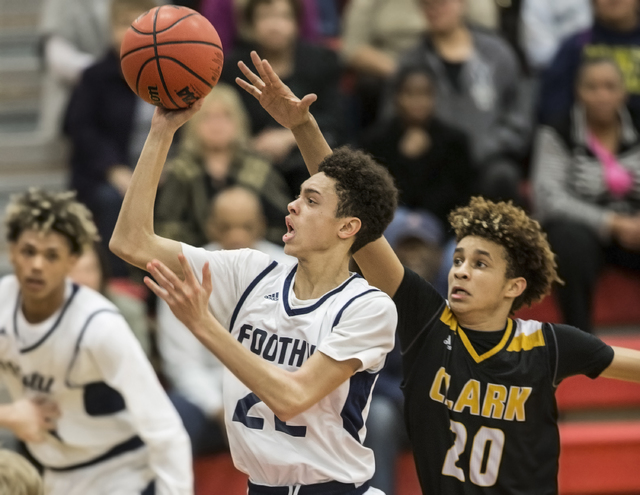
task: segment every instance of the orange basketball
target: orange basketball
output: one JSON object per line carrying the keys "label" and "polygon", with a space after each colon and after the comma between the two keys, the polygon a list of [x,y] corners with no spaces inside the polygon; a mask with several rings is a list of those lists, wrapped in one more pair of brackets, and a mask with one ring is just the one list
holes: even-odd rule
{"label": "orange basketball", "polygon": [[170,109],[180,109],[189,107],[197,100],[207,95],[219,80],[223,63],[223,53],[220,39],[215,29],[208,20],[194,10],[182,6],[165,5],[150,10],[136,19],[128,30],[123,41],[120,54],[122,70],[126,81],[132,90],[144,100],[154,105]]}

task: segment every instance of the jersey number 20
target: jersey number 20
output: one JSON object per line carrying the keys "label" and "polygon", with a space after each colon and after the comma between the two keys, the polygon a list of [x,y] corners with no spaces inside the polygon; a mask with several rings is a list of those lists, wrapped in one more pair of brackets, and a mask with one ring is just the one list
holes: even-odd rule
{"label": "jersey number 20", "polygon": [[[505,436],[503,430],[482,426],[474,437],[470,456],[469,475],[471,482],[479,486],[486,487],[493,486],[497,481],[505,440]],[[451,420],[451,429],[456,436],[454,444],[447,452],[441,474],[454,477],[464,482],[465,478],[464,471],[456,465],[460,456],[465,450],[467,439],[467,432],[464,424]]]}
{"label": "jersey number 20", "polygon": [[[233,421],[237,421],[243,424],[248,428],[262,430],[264,426],[264,419],[262,418],[248,415],[250,409],[255,405],[262,402],[254,393],[250,393],[243,398],[239,400],[234,411],[233,417]],[[306,437],[307,426],[298,426],[288,425],[284,422],[274,415],[275,429],[288,435],[296,437]]]}

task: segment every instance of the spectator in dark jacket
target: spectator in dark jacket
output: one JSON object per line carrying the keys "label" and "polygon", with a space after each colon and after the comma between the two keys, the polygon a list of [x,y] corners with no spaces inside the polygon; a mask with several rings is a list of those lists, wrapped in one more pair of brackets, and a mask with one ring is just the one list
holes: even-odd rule
{"label": "spectator in dark jacket", "polygon": [[518,187],[522,172],[521,161],[528,147],[530,135],[530,112],[521,93],[522,81],[518,62],[512,48],[500,37],[487,31],[470,28],[464,21],[465,8],[463,0],[423,0],[422,4],[429,26],[429,31],[419,45],[405,54],[400,63],[399,68],[415,65],[426,64],[432,72],[438,97],[435,102],[435,116],[444,122],[465,132],[469,138],[474,162],[477,172],[478,192],[494,199],[518,199]]}
{"label": "spectator in dark jacket", "polygon": [[540,127],[534,153],[534,171],[533,180],[537,213],[547,231],[551,245],[558,258],[558,272],[566,284],[558,289],[560,306],[566,323],[588,331],[592,330],[592,297],[599,273],[605,263],[611,263],[640,272],[640,126],[625,105],[625,93],[622,72],[611,59],[593,59],[585,61],[578,73],[577,90],[577,103],[572,112],[555,125]]}
{"label": "spectator in dark jacket", "polygon": [[474,172],[468,140],[464,133],[444,123],[432,115],[436,99],[434,81],[425,65],[404,67],[395,78],[393,115],[373,127],[365,136],[361,144],[364,149],[370,153],[382,164],[386,166],[394,177],[400,193],[399,203],[407,208],[427,210],[436,216],[443,225],[447,225],[447,215],[454,207],[466,204],[470,199],[474,182]]}
{"label": "spectator in dark jacket", "polygon": [[622,71],[629,98],[629,106],[635,110],[640,110],[640,32],[640,20],[638,0],[593,0],[594,14],[595,18],[591,28],[573,35],[562,43],[554,59],[543,76],[540,95],[539,116],[541,123],[548,124],[555,122],[569,112],[573,104],[576,74],[583,59],[594,58],[606,56],[615,60]]}
{"label": "spectator in dark jacket", "polygon": [[77,198],[91,210],[108,256],[112,275],[116,277],[128,276],[128,265],[109,251],[107,246],[135,165],[149,130],[154,108],[136,96],[128,86],[121,72],[119,56],[120,48],[125,32],[133,21],[142,13],[155,6],[154,2],[135,2],[119,1],[113,3],[111,24],[113,43],[112,49],[100,60],[85,71],[80,82],[73,92],[65,117],[64,130],[69,137],[72,145],[71,164],[71,187],[77,191]]}
{"label": "spectator in dark jacket", "polygon": [[[340,74],[336,54],[327,49],[300,41],[298,37],[298,21],[301,15],[300,4],[295,0],[249,0],[245,12],[245,16],[253,34],[254,42],[248,45],[240,46],[226,58],[221,79],[233,85],[236,77],[243,77],[237,65],[238,61],[250,59],[250,51],[255,49],[261,57],[267,58],[275,71],[287,86],[296,94],[316,93],[319,97],[313,108],[313,114],[329,143],[333,146],[341,142],[342,107],[338,84]],[[244,91],[241,96],[250,115],[254,149],[267,156],[283,174],[293,194],[297,194],[301,183],[309,176],[291,132],[283,128],[264,111],[257,100]]]}

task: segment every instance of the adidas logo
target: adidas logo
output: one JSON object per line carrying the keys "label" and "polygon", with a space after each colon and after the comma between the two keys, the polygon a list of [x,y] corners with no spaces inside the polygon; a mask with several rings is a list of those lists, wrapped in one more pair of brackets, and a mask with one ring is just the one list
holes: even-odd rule
{"label": "adidas logo", "polygon": [[279,299],[279,294],[277,291],[276,293],[268,295],[265,295],[264,298],[267,299],[274,301],[278,301]]}
{"label": "adidas logo", "polygon": [[450,350],[452,349],[452,345],[451,336],[449,335],[443,342],[449,351]]}

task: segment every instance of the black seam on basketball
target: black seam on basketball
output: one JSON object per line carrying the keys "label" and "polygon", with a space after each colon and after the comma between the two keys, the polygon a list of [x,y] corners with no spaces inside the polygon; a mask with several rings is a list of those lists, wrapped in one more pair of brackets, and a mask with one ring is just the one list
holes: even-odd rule
{"label": "black seam on basketball", "polygon": [[138,96],[140,96],[139,91],[139,81],[141,77],[142,72],[145,66],[149,63],[155,61],[155,58],[149,58],[148,60],[143,63],[139,70],[136,82],[136,91],[135,91]]}
{"label": "black seam on basketball", "polygon": [[[222,47],[214,43],[202,41],[171,41],[169,42],[164,42],[158,43],[154,46],[162,46],[178,44],[196,44],[212,46],[222,51],[223,51]],[[148,48],[155,47],[151,44],[140,47],[136,48],[126,53],[121,56],[121,60],[125,58],[128,55]]]}
{"label": "black seam on basketball", "polygon": [[209,83],[209,82],[180,61],[172,57],[161,55],[157,58],[161,59],[165,59],[170,60],[176,63],[191,74],[209,87],[209,88],[213,88],[213,85]]}
{"label": "black seam on basketball", "polygon": [[174,106],[180,108],[179,104],[176,104],[171,95],[168,89],[161,70],[156,41],[156,25],[158,13],[162,7],[159,7],[154,16],[153,27],[153,38],[155,57],[157,68],[158,73],[165,92]]}
{"label": "black seam on basketball", "polygon": [[[155,31],[155,15],[154,18],[154,31],[150,33],[141,31],[132,26],[131,27],[133,30],[139,34],[146,35],[153,35],[162,33],[168,30],[176,25],[183,20],[194,15],[196,15],[196,13],[191,13],[175,21],[174,23],[167,27],[159,31]],[[158,9],[155,14],[157,16]]]}
{"label": "black seam on basketball", "polygon": [[151,35],[154,33],[149,33],[143,32],[139,30],[132,25],[131,24],[130,28],[137,33],[143,35]]}

